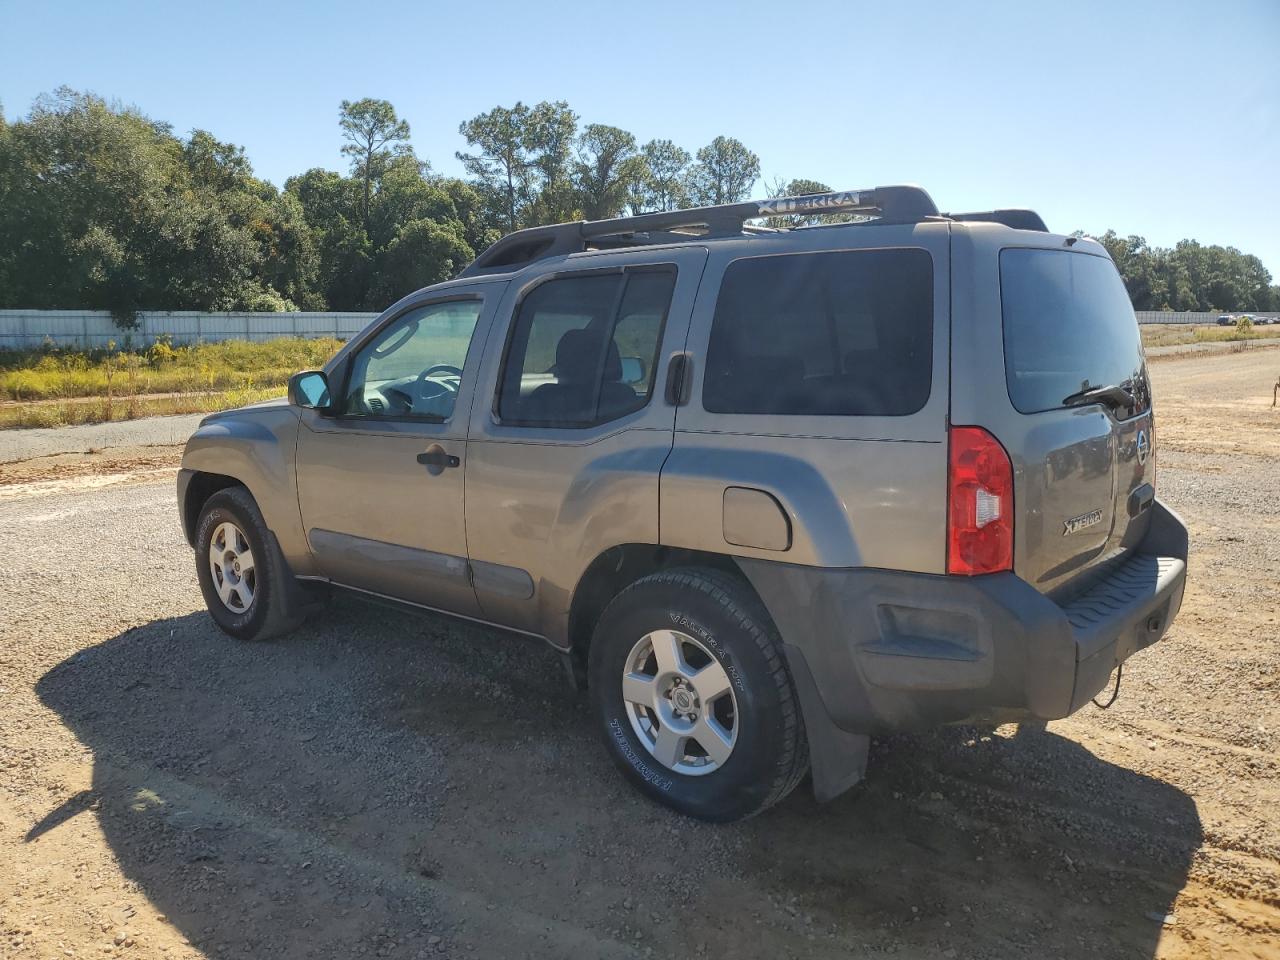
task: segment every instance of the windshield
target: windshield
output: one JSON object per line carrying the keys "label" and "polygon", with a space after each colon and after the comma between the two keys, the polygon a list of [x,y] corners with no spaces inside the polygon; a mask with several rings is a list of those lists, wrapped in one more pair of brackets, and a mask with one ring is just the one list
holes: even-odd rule
{"label": "windshield", "polygon": [[1063,407],[1068,399],[1098,387],[1120,387],[1132,395],[1131,414],[1143,413],[1151,404],[1140,336],[1132,306],[1119,274],[1109,259],[1089,254],[1058,250],[1012,248],[1001,251],[1000,266],[1006,375],[1009,395],[1017,411],[1031,413]]}

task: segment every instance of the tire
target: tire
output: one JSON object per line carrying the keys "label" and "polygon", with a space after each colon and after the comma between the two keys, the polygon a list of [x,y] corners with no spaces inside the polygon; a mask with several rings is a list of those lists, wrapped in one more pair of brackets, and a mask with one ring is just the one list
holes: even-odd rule
{"label": "tire", "polygon": [[742,581],[718,571],[702,568],[681,568],[656,572],[631,584],[611,601],[597,623],[589,653],[589,685],[593,709],[608,752],[623,774],[645,795],[686,815],[719,823],[756,815],[787,796],[808,771],[808,752],[799,705],[782,652],[781,641],[767,611]]}
{"label": "tire", "polygon": [[[302,613],[290,609],[289,578],[287,567],[253,497],[242,487],[229,487],[214,493],[202,506],[197,525],[195,555],[197,574],[206,605],[215,623],[222,631],[239,640],[259,641],[281,636],[297,628],[305,618]],[[216,566],[213,560],[215,538],[224,562]],[[247,556],[252,558],[251,566],[243,568],[238,564]]]}

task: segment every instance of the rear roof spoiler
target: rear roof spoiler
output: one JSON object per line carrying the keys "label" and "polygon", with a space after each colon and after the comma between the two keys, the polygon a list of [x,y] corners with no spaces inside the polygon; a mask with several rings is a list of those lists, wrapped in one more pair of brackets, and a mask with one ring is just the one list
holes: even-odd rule
{"label": "rear roof spoiler", "polygon": [[1028,209],[1002,209],[982,212],[950,213],[943,215],[954,221],[971,222],[987,222],[1001,224],[1015,229],[1030,230],[1041,232],[1049,232],[1047,226],[1038,213]]}

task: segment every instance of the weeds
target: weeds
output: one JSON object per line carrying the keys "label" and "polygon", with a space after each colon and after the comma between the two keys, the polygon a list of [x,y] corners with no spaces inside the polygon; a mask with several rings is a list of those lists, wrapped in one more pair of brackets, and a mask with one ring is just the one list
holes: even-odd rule
{"label": "weeds", "polygon": [[48,346],[34,351],[0,351],[0,400],[24,401],[102,397],[108,409],[123,392],[130,396],[153,394],[223,391],[285,384],[292,372],[321,366],[341,345],[341,340],[288,338],[264,342],[228,341],[176,347],[165,338],[142,350],[118,349],[114,342],[105,349],[86,352]]}

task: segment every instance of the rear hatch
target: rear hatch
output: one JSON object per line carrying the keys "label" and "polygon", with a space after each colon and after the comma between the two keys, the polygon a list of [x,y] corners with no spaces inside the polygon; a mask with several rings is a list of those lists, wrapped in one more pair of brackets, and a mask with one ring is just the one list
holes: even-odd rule
{"label": "rear hatch", "polygon": [[1043,247],[1008,247],[998,252],[1006,386],[1013,413],[998,434],[1009,449],[1015,468],[1014,572],[1041,591],[1063,600],[1083,589],[1140,542],[1148,525],[1154,493],[1154,455],[1150,387],[1137,323],[1128,295],[1113,263],[1090,243],[1090,251]]}

